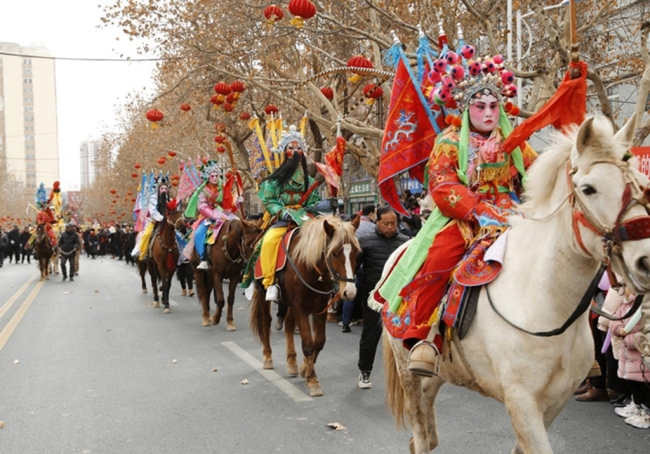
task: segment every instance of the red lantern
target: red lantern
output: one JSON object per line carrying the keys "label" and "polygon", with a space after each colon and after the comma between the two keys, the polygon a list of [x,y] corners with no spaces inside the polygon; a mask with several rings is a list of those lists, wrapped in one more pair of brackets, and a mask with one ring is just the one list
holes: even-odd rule
{"label": "red lantern", "polygon": [[110,192],[112,194],[116,194],[117,191],[115,189],[111,189]]}
{"label": "red lantern", "polygon": [[364,96],[371,99],[378,99],[382,97],[383,95],[383,89],[379,86],[373,83],[368,83],[364,88]]}
{"label": "red lantern", "polygon": [[132,202],[134,203],[136,200],[135,198],[132,198],[131,201]]}
{"label": "red lantern", "polygon": [[230,86],[232,92],[237,93],[241,93],[245,91],[245,87],[243,83],[240,81],[234,81]]}
{"label": "red lantern", "polygon": [[268,23],[274,24],[278,21],[283,19],[284,13],[281,8],[275,5],[268,5],[263,11],[264,17],[270,22]]}
{"label": "red lantern", "polygon": [[215,107],[219,106],[219,105],[223,104],[224,100],[220,95],[213,95],[210,100],[211,103],[215,105]]}
{"label": "red lantern", "polygon": [[220,132],[225,132],[227,128],[225,124],[221,123],[216,123],[215,126],[216,131],[222,133]]}
{"label": "red lantern", "polygon": [[223,146],[221,145],[217,147],[217,152],[220,153],[224,153],[226,150],[227,149]]}
{"label": "red lantern", "polygon": [[188,104],[182,104],[180,107],[182,111],[187,112],[191,110],[191,106]]}
{"label": "red lantern", "polygon": [[203,159],[202,157],[202,163],[205,165],[207,165],[208,161],[209,161],[208,157],[204,157]]}
{"label": "red lantern", "polygon": [[184,164],[181,162],[179,165],[179,170],[182,171],[184,170]]}
{"label": "red lantern", "polygon": [[180,180],[180,176],[176,174],[172,176],[171,175],[170,180]]}
{"label": "red lantern", "polygon": [[278,109],[275,105],[270,104],[265,107],[264,110],[267,115],[276,114],[277,114],[279,110]]}
{"label": "red lantern", "polygon": [[231,89],[230,87],[227,83],[223,82],[219,82],[219,83],[215,85],[214,89],[217,94],[225,96],[231,93]]}
{"label": "red lantern", "polygon": [[171,182],[172,186],[177,187],[179,185],[179,181],[177,180],[172,180]]}
{"label": "red lantern", "polygon": [[170,150],[167,152],[169,156],[173,158],[174,157],[177,155],[177,152],[173,151],[174,150]]}
{"label": "red lantern", "polygon": [[245,121],[249,120],[251,117],[250,113],[246,112],[242,112],[239,116],[240,120]]}
{"label": "red lantern", "polygon": [[223,104],[223,110],[226,112],[232,112],[234,109],[234,105],[230,103],[227,102]]}
{"label": "red lantern", "polygon": [[226,139],[226,137],[222,135],[216,135],[214,139],[216,143],[221,143],[219,144],[225,143]]}
{"label": "red lantern", "polygon": [[288,9],[291,14],[295,16],[293,20],[292,18],[291,24],[299,28],[303,26],[304,21],[311,18],[315,16],[316,12],[316,8],[313,3],[309,0],[291,0],[288,5]]}
{"label": "red lantern", "polygon": [[352,71],[353,75],[349,76],[348,79],[351,83],[355,83],[359,81],[364,73],[363,71],[355,70],[355,68],[363,68],[372,69],[373,65],[371,61],[363,56],[359,55],[353,57],[349,59],[347,63],[347,67]]}
{"label": "red lantern", "polygon": [[162,158],[159,158],[157,162],[161,165],[164,165],[166,161],[165,157],[160,157]]}
{"label": "red lantern", "polygon": [[133,173],[131,174],[132,178],[137,178],[138,176],[138,174],[137,173]]}
{"label": "red lantern", "polygon": [[137,162],[134,166],[135,169],[140,169],[141,167],[142,166],[138,163]]}
{"label": "red lantern", "polygon": [[332,88],[328,87],[324,87],[320,89],[320,91],[328,100],[332,100],[334,96],[334,92]]}
{"label": "red lantern", "polygon": [[158,124],[157,123],[163,120],[164,116],[164,114],[160,111],[156,109],[152,109],[146,113],[146,118],[151,122],[151,126],[153,130],[154,129],[157,128]]}
{"label": "red lantern", "polygon": [[233,103],[237,100],[235,96],[235,93],[231,93],[226,96],[225,102],[228,103],[232,104]]}

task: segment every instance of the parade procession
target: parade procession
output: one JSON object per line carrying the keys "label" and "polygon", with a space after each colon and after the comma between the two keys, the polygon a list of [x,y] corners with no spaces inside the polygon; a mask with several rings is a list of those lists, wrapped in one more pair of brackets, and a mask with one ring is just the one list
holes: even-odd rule
{"label": "parade procession", "polygon": [[[0,454],[98,453],[457,453],[461,454],[650,453],[650,147],[650,2],[643,0],[291,0],[243,2],[232,0],[100,0],[99,5],[72,0],[60,22],[52,25],[53,4],[31,0],[20,6],[0,6],[0,17],[34,17],[33,24],[18,27],[0,20],[0,258]],[[148,86],[119,86],[145,67]],[[109,107],[101,107],[104,87]],[[15,43],[27,36],[32,46]]]}

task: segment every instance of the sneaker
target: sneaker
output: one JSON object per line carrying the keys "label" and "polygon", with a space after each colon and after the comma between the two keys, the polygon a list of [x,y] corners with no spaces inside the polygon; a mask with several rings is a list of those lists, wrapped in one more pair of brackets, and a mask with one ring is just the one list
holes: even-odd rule
{"label": "sneaker", "polygon": [[279,288],[276,284],[269,286],[266,291],[266,295],[265,300],[275,302],[279,300]]}
{"label": "sneaker", "polygon": [[197,269],[205,270],[210,269],[210,264],[206,261],[204,260],[200,262],[200,263],[197,267]]}
{"label": "sneaker", "polygon": [[283,327],[284,322],[284,318],[282,317],[278,317],[275,323],[274,327],[277,331],[281,331]]}
{"label": "sneaker", "polygon": [[181,296],[186,296],[187,294],[187,293],[186,289],[182,289]]}
{"label": "sneaker", "polygon": [[67,276],[63,276],[62,279],[62,281],[66,281],[67,280]]}
{"label": "sneaker", "polygon": [[625,407],[618,407],[614,410],[617,415],[622,417],[624,418],[628,418],[632,416],[637,414],[640,410],[640,408],[635,404],[633,400]]}
{"label": "sneaker", "polygon": [[350,326],[347,324],[343,324],[342,327],[342,331],[343,333],[347,333],[351,332]]}
{"label": "sneaker", "polygon": [[195,294],[194,290],[190,289],[188,295],[190,297],[194,296]]}
{"label": "sneaker", "polygon": [[363,389],[371,389],[372,387],[372,382],[370,378],[370,372],[360,372],[359,377],[358,384],[358,388]]}
{"label": "sneaker", "polygon": [[625,419],[625,423],[626,423],[636,428],[645,429],[650,429],[650,415],[644,408],[640,407],[638,413],[629,417]]}

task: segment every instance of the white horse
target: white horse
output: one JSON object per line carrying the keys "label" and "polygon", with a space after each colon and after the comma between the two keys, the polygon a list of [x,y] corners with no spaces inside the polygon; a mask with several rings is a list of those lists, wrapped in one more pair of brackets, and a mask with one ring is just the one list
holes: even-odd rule
{"label": "white horse", "polygon": [[[530,169],[525,204],[520,207],[523,216],[511,216],[502,273],[489,286],[489,294],[497,310],[513,324],[530,331],[547,331],[560,327],[570,316],[580,301],[602,262],[609,255],[615,272],[638,293],[650,293],[650,239],[604,242],[625,220],[643,216],[650,223],[641,186],[647,187],[648,179],[622,159],[632,138],[634,119],[630,120],[615,136],[610,121],[602,117],[593,117],[567,135],[557,135],[554,146],[539,157]],[[387,381],[388,403],[400,427],[407,420],[412,428],[411,453],[426,454],[438,445],[434,403],[441,386],[446,382],[471,389],[505,403],[517,439],[512,453],[544,454],[553,452],[546,431],[593,365],[594,346],[588,323],[588,313],[583,313],[563,334],[552,337],[539,337],[525,333],[511,326],[490,307],[486,292],[482,289],[473,323],[462,342],[454,332],[450,347],[450,356],[444,356],[438,377],[420,378],[406,370],[408,352],[401,342],[384,331],[384,359]],[[627,186],[638,202],[623,202]],[[389,270],[399,250],[387,262],[384,273]],[[604,250],[604,244],[613,245],[614,252]]]}

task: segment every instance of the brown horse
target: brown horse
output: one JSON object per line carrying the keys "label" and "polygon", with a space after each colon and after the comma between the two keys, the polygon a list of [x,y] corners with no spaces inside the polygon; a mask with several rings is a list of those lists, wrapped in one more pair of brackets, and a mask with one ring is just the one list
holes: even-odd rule
{"label": "brown horse", "polygon": [[[297,323],[300,332],[303,357],[299,375],[306,378],[310,396],[319,396],[323,394],[315,369],[316,360],[325,343],[326,337],[326,323],[328,302],[338,298],[349,300],[354,298],[356,291],[354,280],[355,261],[360,247],[355,235],[359,217],[352,223],[345,223],[335,216],[328,216],[310,220],[296,233],[287,251],[288,263],[279,281],[281,296],[279,303],[289,305],[289,310],[285,319],[285,331],[288,375],[298,375],[298,371],[294,341],[294,330]],[[250,325],[253,334],[263,343],[264,369],[273,369],[272,353],[270,343],[270,329],[271,325],[270,302],[265,301],[265,291],[261,288],[261,284],[257,283],[253,296]]]}
{"label": "brown horse", "polygon": [[[193,254],[193,259],[191,263],[193,268],[198,296],[203,309],[202,318],[202,326],[219,325],[225,303],[223,281],[228,278],[228,292],[227,331],[235,331],[236,327],[233,320],[233,307],[237,286],[241,280],[241,275],[248,259],[252,253],[253,246],[262,234],[262,229],[254,223],[238,219],[224,222],[215,243],[210,248],[209,255],[212,267],[208,270],[201,270],[195,269],[199,262],[199,258],[195,250]],[[216,308],[214,315],[210,318],[210,296],[213,289]]]}
{"label": "brown horse", "polygon": [[[157,233],[154,232],[150,241],[154,242],[150,245],[151,256],[145,259],[151,279],[154,296],[154,300],[153,307],[157,308],[160,304],[158,290],[158,279],[161,283],[162,301],[164,308],[163,312],[166,314],[170,313],[169,302],[169,293],[173,275],[176,269],[179,256],[179,252],[176,241],[175,234],[175,224],[182,214],[180,210],[168,211],[160,223],[160,227]],[[143,293],[147,287],[143,284]]]}
{"label": "brown horse", "polygon": [[39,223],[36,229],[34,244],[34,248],[38,261],[38,265],[41,275],[40,281],[49,279],[49,264],[53,254],[53,248],[49,237],[46,232],[44,223]]}

